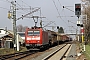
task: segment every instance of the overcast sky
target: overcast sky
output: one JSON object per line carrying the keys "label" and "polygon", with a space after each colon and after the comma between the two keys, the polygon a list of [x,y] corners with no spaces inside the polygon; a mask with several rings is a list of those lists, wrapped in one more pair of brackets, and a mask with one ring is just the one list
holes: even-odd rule
{"label": "overcast sky", "polygon": [[[42,19],[44,21],[43,23],[43,26],[47,24],[48,23],[50,22],[49,21],[50,21],[54,21],[55,22],[49,25],[50,26],[59,26],[64,28],[66,33],[67,32],[68,32],[69,29],[74,30],[74,28],[68,26],[74,26],[76,28],[77,26],[76,25],[77,17],[69,17],[71,16],[75,16],[74,12],[71,12],[73,11],[74,11],[74,5],[77,3],[81,3],[81,1],[79,0],[17,0],[17,1],[16,5],[17,3],[17,8],[29,8],[31,6],[32,8],[39,7],[41,8],[41,15],[45,17],[47,17]],[[11,21],[13,20],[8,19],[7,16],[8,12],[10,9],[11,3],[9,3],[13,0],[0,0],[0,28],[4,28],[6,27],[10,30],[12,30],[12,23]],[[34,22],[32,18],[24,18],[23,20],[21,19],[17,21],[17,25],[21,25],[20,24],[24,26],[30,26],[28,27],[34,26]],[[17,13],[17,18],[20,17],[22,16],[20,15],[24,15],[30,12],[30,9],[27,9],[23,10],[18,10]],[[37,15],[40,16],[40,11],[38,11],[33,14],[33,15]],[[37,25],[39,26],[39,23],[41,19],[37,19],[39,20]],[[66,6],[68,9],[67,9],[62,7],[65,6]],[[59,16],[67,16],[65,17],[57,17]],[[50,29],[51,29],[51,27],[47,28]],[[46,22],[45,21],[49,20],[48,21],[48,22]],[[69,11],[68,8],[69,9],[70,9]],[[72,11],[70,11],[71,10],[72,10]]]}

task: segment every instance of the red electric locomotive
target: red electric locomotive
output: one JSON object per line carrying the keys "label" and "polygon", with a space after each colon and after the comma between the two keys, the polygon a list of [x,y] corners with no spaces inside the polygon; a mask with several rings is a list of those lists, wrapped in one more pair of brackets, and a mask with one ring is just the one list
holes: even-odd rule
{"label": "red electric locomotive", "polygon": [[48,34],[48,32],[43,30],[42,28],[38,27],[33,27],[31,28],[27,28],[25,34],[25,40],[26,48],[29,49],[41,49],[45,47],[48,47],[49,43]]}

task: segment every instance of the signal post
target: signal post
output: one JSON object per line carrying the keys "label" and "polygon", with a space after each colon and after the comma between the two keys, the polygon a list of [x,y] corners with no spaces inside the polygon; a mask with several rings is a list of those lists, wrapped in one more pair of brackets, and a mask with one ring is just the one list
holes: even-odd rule
{"label": "signal post", "polygon": [[77,25],[78,26],[80,26],[81,30],[81,37],[82,47],[82,51],[85,51],[85,47],[84,40],[84,31],[83,24],[81,24],[79,18],[81,14],[81,4],[75,4],[75,16],[76,14],[78,18]]}

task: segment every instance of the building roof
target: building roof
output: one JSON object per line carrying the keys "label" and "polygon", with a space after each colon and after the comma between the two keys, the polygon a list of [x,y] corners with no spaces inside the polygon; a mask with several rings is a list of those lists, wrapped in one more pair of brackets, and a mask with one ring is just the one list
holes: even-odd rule
{"label": "building roof", "polygon": [[[18,40],[23,43],[24,42],[20,35],[18,34],[17,33],[18,36]],[[13,35],[14,35],[14,32],[10,30],[8,30],[8,34],[9,33]]]}
{"label": "building roof", "polygon": [[1,38],[8,35],[9,34],[0,34],[0,38]]}

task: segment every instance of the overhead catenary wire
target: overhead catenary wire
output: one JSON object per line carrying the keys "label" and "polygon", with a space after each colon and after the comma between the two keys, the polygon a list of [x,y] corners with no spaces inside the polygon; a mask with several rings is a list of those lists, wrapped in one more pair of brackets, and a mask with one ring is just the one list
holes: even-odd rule
{"label": "overhead catenary wire", "polygon": [[23,3],[30,7],[28,4],[21,0]]}
{"label": "overhead catenary wire", "polygon": [[[30,7],[32,7],[28,5],[28,4],[21,0],[22,2],[23,3]],[[42,13],[40,11],[40,17]],[[45,18],[48,20],[50,19]],[[18,3],[18,5],[19,5],[19,4]]]}
{"label": "overhead catenary wire", "polygon": [[[68,19],[64,11],[64,16],[65,14],[64,18],[65,17],[68,22],[70,22],[74,24],[77,24],[69,20],[67,20]],[[77,17],[75,16],[67,16],[70,17]]]}
{"label": "overhead catenary wire", "polygon": [[23,8],[20,4],[16,2],[19,7],[21,7],[22,10],[29,9],[31,8],[31,6],[27,6],[30,8]]}
{"label": "overhead catenary wire", "polygon": [[[1,8],[8,10],[10,10],[10,9],[2,7],[0,7]],[[10,4],[12,3],[8,0],[4,0],[6,1],[10,3]],[[20,5],[21,4],[18,4],[16,1],[17,5],[19,5],[21,7],[22,8]],[[16,11],[19,13],[23,13],[24,12],[20,12]],[[3,1],[3,0],[2,0],[2,1]],[[17,6],[17,7],[18,7],[18,6]]]}
{"label": "overhead catenary wire", "polygon": [[1,8],[6,10],[10,10],[10,9],[2,7],[0,7]]}
{"label": "overhead catenary wire", "polygon": [[73,12],[74,12],[74,11],[64,6],[62,7],[65,8]]}
{"label": "overhead catenary wire", "polygon": [[5,0],[10,3],[11,3],[9,0]]}
{"label": "overhead catenary wire", "polygon": [[[30,6],[23,1],[21,0],[22,2],[23,3],[30,7],[32,6]],[[18,5],[20,6],[19,3]],[[48,20],[47,17],[46,19]]]}
{"label": "overhead catenary wire", "polygon": [[[54,0],[52,0],[57,11],[60,17],[60,14],[56,5]],[[59,18],[61,19],[67,24],[61,17]]]}
{"label": "overhead catenary wire", "polygon": [[[16,2],[18,6],[19,6],[18,8],[16,8],[18,11],[20,9],[23,10],[24,12],[28,12],[19,3]],[[20,7],[20,8],[19,7]]]}
{"label": "overhead catenary wire", "polygon": [[[45,19],[48,21],[51,21],[46,17]],[[57,27],[57,25],[54,20],[54,23]],[[41,14],[43,16],[44,16],[42,12]]]}
{"label": "overhead catenary wire", "polygon": [[[29,9],[30,11],[29,12],[31,13],[36,10],[40,7],[36,7],[34,8],[38,8],[36,9],[31,8],[32,7],[28,5],[28,4],[21,0],[22,2],[23,3],[29,7],[29,8],[23,8],[23,6],[21,6],[18,2],[17,4],[22,8],[18,8],[18,9],[25,10]],[[31,15],[30,13],[31,17],[33,14]],[[27,10],[26,12],[28,12]],[[23,16],[23,15],[22,14],[22,16]]]}
{"label": "overhead catenary wire", "polygon": [[4,2],[9,2],[5,0],[0,0],[1,3],[1,1]]}
{"label": "overhead catenary wire", "polygon": [[[68,25],[68,23],[62,19],[66,24],[67,27]],[[64,10],[63,8],[61,12],[63,12],[65,16],[65,14]],[[61,15],[60,17],[62,18]]]}
{"label": "overhead catenary wire", "polygon": [[[61,7],[63,7],[73,12],[74,12],[74,11],[65,7],[61,5],[60,1],[58,0],[59,3]],[[65,16],[63,17],[66,17],[66,21],[67,19],[65,12],[64,13]],[[68,28],[68,24],[66,22],[67,26]],[[64,10],[65,9],[61,10],[64,11]],[[62,18],[61,15],[60,18]],[[74,22],[73,24],[75,24]],[[72,16],[71,15],[71,17],[72,17]],[[69,20],[68,21],[69,23]],[[70,20],[70,22],[71,22],[71,21]]]}
{"label": "overhead catenary wire", "polygon": [[[17,4],[20,8],[17,9],[22,9],[23,11],[28,9],[31,11],[31,6],[30,6],[23,1],[21,0],[22,2],[22,3],[26,4],[29,8],[24,8],[23,6],[16,2]],[[26,11],[26,12],[27,12],[28,11]]]}
{"label": "overhead catenary wire", "polygon": [[[58,13],[59,15],[60,16],[60,14],[56,5],[54,0],[52,0]],[[62,22],[63,20],[66,25],[68,28],[68,23],[62,19],[62,17],[58,17],[62,20]],[[60,2],[59,1],[59,3],[60,3]],[[61,7],[61,4],[60,5]],[[62,11],[63,11],[63,10],[62,9]]]}
{"label": "overhead catenary wire", "polygon": [[[0,0],[0,1],[12,3],[10,1],[6,0]],[[7,10],[10,10],[8,8],[2,7],[0,5],[0,8]]]}
{"label": "overhead catenary wire", "polygon": [[[8,10],[9,11],[10,9],[3,7],[0,6],[0,9]],[[10,4],[12,3],[10,1],[6,0],[4,2],[6,1],[9,2]],[[17,11],[18,13],[23,13],[23,12],[19,12]],[[0,0],[1,1],[1,0]],[[2,1],[3,1],[3,0]]]}
{"label": "overhead catenary wire", "polygon": [[59,3],[62,8],[62,5],[59,0],[58,1]]}
{"label": "overhead catenary wire", "polygon": [[[64,16],[66,19],[68,22],[67,26],[69,26],[69,22],[70,22],[76,25],[77,24],[69,20],[67,20],[68,19],[64,11],[64,15],[66,16]],[[72,16],[67,16],[70,17]],[[70,28],[69,30],[71,30]],[[74,17],[75,17],[75,16],[74,15]],[[72,33],[72,32],[71,31],[71,33]]]}
{"label": "overhead catenary wire", "polygon": [[[61,5],[60,0],[58,0],[59,3],[62,8],[62,3]],[[65,12],[64,13],[64,14],[67,19]],[[64,10],[65,9],[61,10],[64,11]],[[70,5],[69,7],[71,7]],[[71,9],[70,11],[72,11]],[[73,17],[72,15],[71,17]],[[74,11],[73,10],[73,12],[74,12]],[[60,17],[61,17],[61,16],[60,15]]]}
{"label": "overhead catenary wire", "polygon": [[30,6],[26,3],[22,0],[21,0],[22,2],[23,3],[27,5],[29,7],[30,7],[30,13],[32,10],[31,6]]}
{"label": "overhead catenary wire", "polygon": [[57,11],[60,17],[60,14],[56,5],[54,0],[52,0]]}

